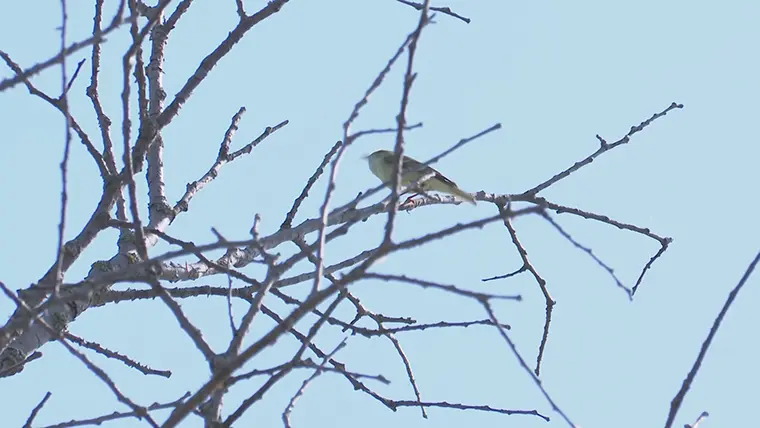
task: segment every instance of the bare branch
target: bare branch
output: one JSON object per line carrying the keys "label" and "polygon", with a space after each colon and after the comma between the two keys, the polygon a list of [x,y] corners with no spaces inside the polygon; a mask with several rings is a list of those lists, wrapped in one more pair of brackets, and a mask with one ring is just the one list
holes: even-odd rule
{"label": "bare branch", "polygon": [[492,277],[481,279],[482,282],[486,282],[501,279],[505,279],[510,278],[524,272],[528,271],[528,270],[524,263],[520,268],[516,270],[506,274],[494,276]]}
{"label": "bare branch", "polygon": [[68,332],[64,332],[63,337],[81,346],[92,350],[108,358],[115,359],[122,362],[127,366],[133,368],[146,375],[155,375],[167,378],[171,377],[172,372],[168,370],[156,370],[137,362],[126,356],[117,352],[105,348],[97,343],[85,340]]}
{"label": "bare branch", "polygon": [[500,325],[488,301],[483,300],[482,303],[489,317],[496,327],[498,332],[508,345],[518,360],[520,365],[529,375],[547,401],[552,407],[552,409],[562,417],[568,425],[574,428],[576,426],[568,417],[557,405],[542,385],[538,375],[532,372],[522,357],[517,350],[516,347],[505,331]]}
{"label": "bare branch", "polygon": [[[45,428],[65,428],[92,425],[101,425],[102,423],[115,420],[140,417],[140,415],[135,412],[111,412],[113,413],[89,419],[76,420],[72,420],[68,422],[61,423],[44,427]],[[168,403],[158,404],[160,403],[154,403],[146,408],[147,411],[167,409],[176,407],[184,401],[190,394],[188,391],[183,396],[176,400]]]}
{"label": "bare branch", "polygon": [[44,396],[41,401],[37,404],[26,421],[23,427],[26,428],[32,428],[32,423],[39,412],[51,396],[52,394],[49,390]]}
{"label": "bare branch", "polygon": [[62,62],[63,58],[68,56],[92,44],[102,42],[107,34],[118,28],[120,25],[131,22],[133,18],[122,19],[118,13],[112,23],[105,29],[84,40],[73,43],[63,50],[47,60],[36,64],[23,71],[12,78],[5,79],[0,82],[0,92],[16,85],[24,81],[46,69]]}
{"label": "bare branch", "polygon": [[[58,242],[56,248],[56,263],[57,271],[55,277],[55,281],[53,295],[57,297],[62,280],[61,271],[61,263],[63,256],[64,234],[65,230],[68,195],[68,164],[70,152],[71,140],[71,117],[68,105],[68,88],[70,84],[67,77],[67,65],[65,52],[66,46],[66,37],[68,16],[66,0],[61,0],[61,11],[62,21],[60,29],[61,33],[60,55],[61,57],[61,94],[58,100],[61,104],[61,108],[65,121],[64,129],[65,134],[63,156],[60,166],[61,176],[61,194],[60,199],[61,203],[60,207],[58,231]],[[74,78],[82,64],[81,61],[74,74]]]}
{"label": "bare branch", "polygon": [[[510,235],[511,239],[523,262],[523,268],[531,273],[536,281],[544,296],[546,305],[545,316],[545,320],[542,337],[536,360],[535,375],[540,376],[540,368],[546,344],[548,340],[549,329],[551,322],[553,309],[556,303],[552,298],[546,285],[546,282],[529,260],[527,251],[518,238],[517,233],[508,217],[505,217],[504,224]],[[500,213],[505,213],[509,207],[498,206]]]}
{"label": "bare branch", "polygon": [[[140,171],[145,153],[160,129],[169,124],[176,116],[182,106],[189,98],[193,92],[222,58],[231,51],[233,46],[238,43],[251,28],[260,22],[278,12],[289,0],[272,0],[258,12],[241,21],[229,34],[227,38],[223,41],[208,55],[202,60],[198,68],[176,95],[171,103],[164,109],[156,120],[156,126],[151,129],[142,129],[134,148],[133,159],[135,163],[133,167],[134,171]],[[188,1],[183,2],[189,5]]]}
{"label": "bare branch", "polygon": [[[447,15],[454,17],[468,24],[472,21],[470,19],[457,14],[448,7],[434,7],[430,6],[429,9]],[[418,10],[422,10],[424,5],[407,0],[396,0],[401,3],[412,7]]]}
{"label": "bare branch", "polygon": [[393,401],[393,406],[400,407],[417,406],[446,408],[462,410],[476,410],[511,415],[531,415],[536,416],[548,422],[550,418],[540,413],[536,410],[520,410],[496,408],[486,405],[468,405],[456,403],[443,402],[420,402],[414,401],[402,400],[400,401]]}
{"label": "bare branch", "polygon": [[80,71],[83,65],[86,60],[82,58],[77,64],[77,66],[72,76],[69,80],[67,85],[65,86],[64,93],[68,93],[73,85],[74,82],[79,74]]}
{"label": "bare branch", "polygon": [[193,0],[182,0],[179,4],[175,10],[166,21],[164,25],[167,35],[170,31],[174,29],[177,24],[179,20],[187,11],[191,5]]}
{"label": "bare branch", "polygon": [[625,291],[629,298],[629,300],[633,300],[632,291],[623,284],[614,272],[614,270],[596,256],[590,248],[584,246],[577,241],[567,232],[552,218],[547,214],[543,212],[543,217],[566,239],[574,246],[587,254],[612,277],[618,287]]}
{"label": "bare branch", "polygon": [[235,0],[236,2],[237,12],[239,17],[241,21],[247,18],[244,8],[243,0]]}
{"label": "bare branch", "polygon": [[[91,66],[91,82],[86,92],[92,103],[96,114],[104,146],[103,156],[108,173],[113,175],[117,174],[113,144],[110,133],[111,120],[105,113],[100,100],[100,96],[98,90],[98,80],[100,69],[101,43],[100,40],[93,43]],[[98,34],[101,30],[102,12],[104,0],[96,0],[93,30],[93,34]]]}
{"label": "bare branch", "polygon": [[[351,377],[368,379],[377,381],[387,385],[392,383],[382,375],[372,375],[353,372],[349,372],[345,370],[334,367],[327,367],[322,364],[318,365],[309,359],[299,361],[292,365],[294,369],[302,368],[311,369],[318,369],[322,371],[343,374],[348,373]],[[288,368],[291,362],[287,362],[267,369],[258,369],[236,376],[230,378],[228,384],[230,386],[236,383],[258,376],[271,375]]]}
{"label": "bare branch", "polygon": [[325,371],[325,366],[332,357],[341,349],[345,346],[347,338],[346,336],[329,354],[324,357],[322,362],[310,377],[303,381],[302,385],[292,397],[282,414],[282,419],[286,428],[291,428],[290,419],[290,415],[297,401],[304,393],[309,384]]}
{"label": "bare branch", "polygon": [[634,296],[639,286],[642,282],[644,276],[646,272],[650,269],[653,264],[667,249],[672,240],[671,238],[668,238],[655,255],[647,262],[637,280],[635,286],[630,290]]}
{"label": "bare branch", "polygon": [[385,232],[382,245],[388,245],[391,241],[393,227],[398,208],[398,202],[400,194],[400,188],[402,184],[402,161],[404,157],[404,139],[403,134],[406,123],[406,112],[408,105],[411,88],[416,75],[413,71],[414,60],[418,42],[424,27],[429,23],[431,18],[428,16],[430,0],[425,1],[420,13],[420,17],[416,28],[409,36],[407,65],[404,77],[400,109],[396,118],[398,127],[397,128],[396,139],[394,147],[393,170],[392,179],[390,184],[391,190],[390,204],[391,208],[388,212],[388,217],[385,227]]}
{"label": "bare branch", "polygon": [[665,424],[665,428],[671,427],[679,410],[684,398],[695,378],[697,373],[718,330],[723,319],[733,303],[739,292],[743,287],[757,265],[760,261],[760,252],[758,252],[747,268],[736,286],[732,289],[719,313],[715,319],[711,328],[707,336],[703,342],[699,353],[691,369],[684,380],[681,387],[671,402],[670,409]]}
{"label": "bare branch", "polygon": [[698,427],[701,423],[703,421],[708,417],[709,417],[709,413],[705,411],[704,410],[696,420],[694,424],[686,424],[685,423],[684,428],[698,428]]}
{"label": "bare branch", "polygon": [[343,141],[337,141],[324,157],[322,161],[310,178],[298,197],[295,200],[291,209],[287,214],[285,219],[280,228],[292,228],[292,223],[299,208],[302,203],[308,196],[310,190],[324,171],[324,168],[329,162],[343,144]]}
{"label": "bare branch", "polygon": [[674,102],[660,113],[656,113],[650,118],[642,122],[637,126],[632,126],[628,133],[617,141],[613,143],[608,143],[602,138],[597,135],[597,139],[601,142],[600,148],[585,158],[575,163],[570,167],[542,183],[524,192],[522,195],[529,196],[534,196],[559,181],[567,177],[574,172],[591,163],[594,159],[608,151],[626,143],[630,142],[630,137],[644,129],[657,119],[664,116],[673,109],[683,109],[683,104],[678,104]]}
{"label": "bare branch", "polygon": [[[340,282],[329,286],[310,295],[303,305],[298,307],[279,324],[243,351],[239,355],[216,372],[212,378],[202,387],[182,406],[173,411],[165,423],[164,427],[174,427],[194,408],[200,405],[203,400],[213,391],[223,384],[232,374],[236,370],[264,349],[272,344],[283,334],[293,328],[295,323],[332,295],[336,293],[343,287],[360,279],[375,260],[393,251],[411,248],[469,229],[482,227],[490,223],[503,218],[505,214],[509,216],[518,216],[538,212],[540,208],[528,208],[522,210],[505,212],[493,217],[489,217],[464,224],[460,224],[428,234],[422,237],[408,240],[382,249],[341,278]],[[270,286],[265,286],[263,290],[268,290]]]}
{"label": "bare branch", "polygon": [[302,345],[286,367],[274,375],[250,397],[243,402],[224,422],[225,426],[231,426],[236,420],[240,418],[249,407],[263,397],[264,394],[277,382],[292,371],[295,365],[301,358],[304,352],[309,349],[316,334],[323,325],[327,318],[337,307],[343,299],[343,295],[339,295],[332,302],[325,312],[325,315],[312,325],[308,333],[302,342]]}
{"label": "bare branch", "polygon": [[399,275],[379,274],[369,272],[365,274],[365,278],[370,279],[374,278],[386,281],[398,281],[416,285],[426,288],[433,288],[445,291],[454,294],[471,298],[478,300],[489,299],[499,299],[521,301],[522,297],[519,295],[501,295],[477,292],[462,289],[452,285],[441,284],[430,281],[408,277],[405,275]]}
{"label": "bare branch", "polygon": [[232,122],[226,133],[216,160],[209,170],[198,180],[187,185],[187,189],[185,193],[175,205],[172,209],[174,218],[180,213],[188,210],[190,200],[209,183],[218,176],[221,167],[230,162],[245,154],[249,154],[253,148],[275,132],[288,124],[287,120],[283,121],[272,127],[267,127],[260,136],[242,148],[232,153],[228,153],[230,141],[237,129],[237,126],[242,115],[246,109],[242,107],[233,117]]}
{"label": "bare branch", "polygon": [[[89,137],[80,126],[73,116],[71,116],[66,105],[63,101],[63,97],[53,98],[38,89],[27,79],[23,80],[30,93],[44,100],[61,112],[67,119],[69,126],[74,129],[83,144],[95,162],[100,172],[101,176],[104,180],[109,176],[107,169],[102,156],[94,146]],[[19,76],[22,71],[20,66],[13,61],[7,53],[0,51],[0,55],[9,67]],[[67,154],[67,148],[63,152]],[[68,160],[66,156],[64,160]],[[62,165],[66,164],[62,162]]]}

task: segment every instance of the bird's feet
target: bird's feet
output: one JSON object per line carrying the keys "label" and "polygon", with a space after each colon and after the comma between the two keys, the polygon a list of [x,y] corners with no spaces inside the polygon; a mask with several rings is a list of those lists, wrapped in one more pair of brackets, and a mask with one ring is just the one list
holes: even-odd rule
{"label": "bird's feet", "polygon": [[413,203],[414,199],[413,198],[417,195],[412,195],[407,198],[402,205],[404,205],[408,204]]}

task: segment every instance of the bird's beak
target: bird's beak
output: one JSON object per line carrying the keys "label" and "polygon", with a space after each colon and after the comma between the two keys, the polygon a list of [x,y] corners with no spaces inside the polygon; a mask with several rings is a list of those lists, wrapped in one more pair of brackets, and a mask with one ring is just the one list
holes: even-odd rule
{"label": "bird's beak", "polygon": [[363,159],[369,159],[371,155],[372,154],[365,154],[367,155],[363,155],[362,158]]}

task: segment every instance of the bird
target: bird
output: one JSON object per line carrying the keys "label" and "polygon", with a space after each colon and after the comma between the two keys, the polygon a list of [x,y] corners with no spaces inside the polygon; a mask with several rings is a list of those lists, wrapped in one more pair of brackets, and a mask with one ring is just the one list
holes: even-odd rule
{"label": "bird", "polygon": [[[476,204],[475,199],[471,194],[462,190],[451,180],[430,166],[426,166],[418,161],[407,156],[403,156],[402,167],[401,186],[409,186],[424,177],[434,173],[432,177],[420,184],[422,191],[435,191],[455,196],[474,205]],[[383,182],[386,186],[390,187],[392,182],[392,176],[394,169],[394,152],[387,150],[378,150],[365,157],[368,161],[371,172]],[[420,193],[410,196],[410,199]]]}

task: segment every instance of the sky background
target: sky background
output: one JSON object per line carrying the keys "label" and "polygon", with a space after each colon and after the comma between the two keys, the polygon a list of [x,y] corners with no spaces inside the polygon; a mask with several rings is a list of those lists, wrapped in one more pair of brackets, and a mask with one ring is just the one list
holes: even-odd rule
{"label": "sky background", "polygon": [[[440,14],[421,36],[407,121],[425,126],[406,134],[406,153],[423,161],[497,122],[503,128],[462,148],[436,165],[466,190],[519,194],[598,149],[596,133],[612,142],[674,101],[685,105],[542,194],[550,200],[608,216],[674,238],[674,243],[647,274],[632,303],[605,271],[538,217],[515,220],[517,232],[557,303],[542,368],[542,384],[575,423],[585,428],[663,426],[671,402],[694,360],[714,318],[760,246],[757,129],[760,63],[756,54],[760,3],[753,1],[522,2],[449,0],[432,2],[473,19],[470,24]],[[291,1],[278,14],[256,26],[215,68],[164,132],[167,193],[172,204],[211,166],[231,117],[241,105],[248,108],[232,146],[237,149],[283,119],[291,122],[244,158],[227,166],[167,231],[172,235],[201,244],[213,241],[212,226],[231,239],[246,239],[255,213],[262,215],[261,234],[274,233],[316,165],[342,134],[342,125],[355,104],[419,19],[418,11],[392,0]],[[553,419],[432,408],[424,421],[418,408],[391,410],[352,388],[342,377],[326,373],[313,383],[292,413],[293,427],[370,427],[565,427],[492,326],[399,334],[425,400],[482,404],[511,409],[535,409]],[[0,95],[0,280],[15,290],[37,281],[53,262],[57,240],[64,119],[59,112],[18,85]],[[144,405],[173,400],[207,381],[208,367],[162,302],[129,302],[86,311],[69,330],[155,368],[173,371],[171,379],[146,376],[88,351],[128,396]],[[387,258],[375,271],[422,277],[476,290],[523,295],[523,302],[501,302],[494,307],[522,355],[533,367],[543,327],[544,298],[530,275],[484,283],[480,279],[516,270],[522,264],[503,225],[493,225]],[[755,418],[760,352],[756,339],[760,278],[749,280],[725,319],[673,426],[692,423],[703,410],[711,415],[701,428],[743,426]],[[105,385],[56,343],[43,346],[44,358],[29,364],[22,374],[2,380],[4,425],[20,427],[47,390],[54,394],[35,421],[38,426],[125,410]],[[166,50],[165,87],[169,102],[202,60],[236,24],[235,1],[197,0],[172,33]],[[25,68],[58,52],[59,2],[7,2],[0,13],[0,48]],[[478,304],[401,284],[364,281],[353,288],[366,307],[387,315],[410,316],[422,322],[483,319],[486,315]],[[553,216],[574,238],[595,251],[629,287],[660,245],[649,238],[565,214]],[[414,399],[404,368],[387,339],[352,337],[336,356],[351,370],[387,376],[392,384],[366,383],[389,398]],[[101,193],[101,181],[92,160],[74,136],[71,150],[67,240],[84,226]],[[433,206],[398,216],[396,239],[412,237],[496,213],[492,204]],[[380,148],[392,148],[392,135],[360,138],[343,159],[334,200],[339,205],[377,182],[360,157]],[[114,121],[113,137],[120,148],[121,55],[129,39],[123,30],[109,37],[104,47],[100,92],[104,107]],[[180,301],[184,310],[216,351],[224,350],[230,338],[224,298],[206,297]],[[401,92],[404,58],[361,114],[353,130],[394,127]],[[303,371],[278,384],[237,426],[278,426],[287,401],[310,371]],[[378,244],[386,217],[377,215],[328,247],[327,260],[332,263]],[[70,94],[71,111],[100,148],[97,121],[84,91],[89,84],[89,50],[70,56],[69,74],[78,60],[88,59]],[[114,255],[116,231],[105,231],[66,274],[67,283],[81,280],[94,262]],[[69,41],[85,39],[92,29],[92,2],[69,1]],[[298,343],[287,336],[246,367],[263,368],[278,364]],[[60,91],[60,68],[50,68],[32,81],[55,97]],[[294,223],[317,215],[326,182],[321,180]],[[234,388],[225,401],[226,415],[261,383],[256,381]],[[345,336],[337,329],[325,329],[316,341],[328,351]],[[226,277],[216,276],[178,285],[226,285]],[[254,323],[254,339],[273,325],[263,317]],[[7,299],[0,299],[3,321],[15,306]],[[259,10],[266,2],[247,0],[247,11]],[[283,314],[288,309],[272,298],[264,301]],[[311,283],[285,290],[301,296]],[[189,417],[182,426],[203,426],[199,418]],[[139,423],[121,420],[107,426],[130,427]],[[351,319],[350,305],[342,305],[338,314]],[[243,272],[262,276],[260,266],[249,266]],[[146,201],[145,180],[140,178],[140,197]],[[294,246],[285,244],[277,251],[291,255]],[[159,245],[150,254],[159,255],[170,247]],[[13,75],[3,64],[0,79]],[[238,317],[245,307],[236,301]]]}

